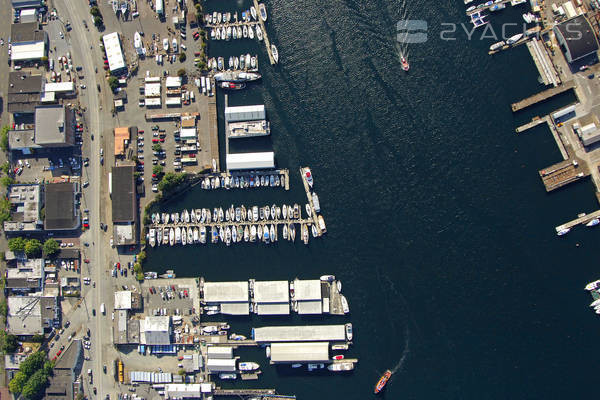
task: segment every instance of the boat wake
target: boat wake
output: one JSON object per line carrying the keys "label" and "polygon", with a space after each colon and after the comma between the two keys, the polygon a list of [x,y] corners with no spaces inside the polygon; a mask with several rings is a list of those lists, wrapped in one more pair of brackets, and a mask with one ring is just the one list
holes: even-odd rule
{"label": "boat wake", "polygon": [[399,361],[394,367],[391,371],[393,375],[394,374],[401,369],[405,362],[407,357],[410,352],[410,332],[407,325],[405,333],[405,344],[403,352],[401,357]]}

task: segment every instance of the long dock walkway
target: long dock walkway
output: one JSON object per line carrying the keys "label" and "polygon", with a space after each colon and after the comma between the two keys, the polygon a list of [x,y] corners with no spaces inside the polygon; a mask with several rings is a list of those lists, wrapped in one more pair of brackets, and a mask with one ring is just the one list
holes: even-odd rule
{"label": "long dock walkway", "polygon": [[548,123],[548,120],[549,116],[547,115],[545,116],[540,118],[539,116],[533,118],[530,122],[520,126],[516,128],[516,133],[521,133],[525,131],[535,127],[543,123]]}
{"label": "long dock walkway", "polygon": [[216,227],[236,226],[249,227],[253,225],[269,226],[272,224],[276,225],[299,224],[311,224],[315,222],[312,218],[301,218],[297,219],[273,219],[254,221],[228,221],[205,223],[180,223],[174,224],[170,223],[166,224],[152,224],[151,227],[156,228],[174,228],[178,227],[187,229],[189,227],[194,228],[203,226],[207,228]]}
{"label": "long dock walkway", "polygon": [[[209,140],[210,152],[216,166],[216,171],[220,171],[219,150],[218,128],[217,115],[217,109],[216,102],[217,96],[212,96],[208,98],[208,108]],[[212,80],[212,87],[214,87],[216,81]]]}
{"label": "long dock walkway", "polygon": [[[258,17],[258,22],[261,28],[263,35],[263,37],[266,48],[270,63],[272,65],[276,64],[276,62],[274,58],[272,53],[270,41],[267,32],[264,22],[260,17],[260,15]],[[258,14],[260,14],[259,10],[259,5],[258,0],[253,0],[253,3],[256,10]]]}
{"label": "long dock walkway", "polygon": [[275,395],[276,393],[275,389],[225,389],[217,388],[212,392],[216,396],[252,396],[271,395]]}
{"label": "long dock walkway", "polygon": [[309,167],[301,167],[300,172],[301,176],[304,186],[307,197],[308,203],[312,211],[309,222],[315,225],[317,231],[317,235],[320,236],[324,233],[320,226],[318,222],[318,217],[314,207],[313,198],[311,193],[311,189],[306,178],[306,169]]}
{"label": "long dock walkway", "polygon": [[565,92],[576,87],[575,82],[572,80],[565,82],[559,86],[551,88],[531,96],[520,101],[512,104],[511,107],[513,112],[519,111],[537,103],[544,101],[557,95]]}
{"label": "long dock walkway", "polygon": [[559,226],[555,227],[556,232],[559,232],[566,229],[570,229],[575,226],[582,224],[586,224],[592,220],[596,218],[600,218],[600,210],[595,211],[589,214],[586,214],[573,220]]}

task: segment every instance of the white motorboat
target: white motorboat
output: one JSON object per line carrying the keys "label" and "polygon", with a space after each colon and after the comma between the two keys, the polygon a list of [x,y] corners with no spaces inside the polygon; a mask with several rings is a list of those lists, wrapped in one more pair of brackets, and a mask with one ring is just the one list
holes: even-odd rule
{"label": "white motorboat", "polygon": [[289,223],[288,235],[288,239],[293,242],[295,241],[296,232],[295,229],[295,224],[291,223],[290,225]]}
{"label": "white motorboat", "polygon": [[279,59],[279,56],[277,48],[274,44],[271,44],[271,50],[274,62],[277,63],[278,63]]}
{"label": "white motorboat", "polygon": [[187,235],[188,243],[191,244],[194,242],[193,229],[190,227],[188,227],[187,231]]}
{"label": "white motorboat", "polygon": [[557,235],[560,236],[566,235],[566,234],[570,232],[571,228],[566,228],[564,229],[563,229],[557,232]]}
{"label": "white motorboat", "polygon": [[259,215],[259,211],[257,206],[253,206],[252,211],[252,218],[254,222],[258,221]]}
{"label": "white motorboat", "polygon": [[243,37],[243,38],[247,38],[248,36],[248,28],[245,24],[242,29]]}
{"label": "white motorboat", "polygon": [[312,198],[314,210],[316,212],[320,212],[320,204],[318,196],[315,191],[312,194]]}
{"label": "white motorboat", "polygon": [[263,229],[262,225],[258,225],[257,230],[257,238],[259,242],[263,240]]}
{"label": "white motorboat", "polygon": [[244,229],[244,235],[243,237],[245,242],[248,242],[249,240],[250,235],[248,226],[245,226]]}
{"label": "white motorboat", "polygon": [[176,243],[180,243],[181,241],[181,229],[180,227],[176,227],[175,230],[175,241]]}
{"label": "white motorboat", "polygon": [[588,227],[592,227],[598,225],[600,223],[600,219],[599,218],[595,218],[586,223],[587,228]]}
{"label": "white motorboat", "polygon": [[320,280],[326,282],[331,282],[335,281],[335,275],[324,275],[320,277]]}
{"label": "white motorboat", "polygon": [[257,232],[257,229],[255,225],[252,225],[250,229],[250,241],[253,242],[255,241]]}
{"label": "white motorboat", "polygon": [[282,236],[283,234],[283,239],[288,239],[288,228],[286,224],[283,225],[283,229]]}
{"label": "white motorboat", "polygon": [[348,314],[350,312],[348,302],[345,296],[343,295],[339,296],[341,297],[342,307],[344,314]]}
{"label": "white motorboat", "polygon": [[250,11],[250,13],[253,19],[256,20],[257,20],[257,12],[255,7],[253,6],[251,6]]}
{"label": "white motorboat", "polygon": [[169,228],[165,227],[163,230],[163,244],[169,244],[170,236],[169,232]]}
{"label": "white motorboat", "polygon": [[600,280],[596,280],[596,281],[591,282],[586,285],[585,290],[590,291],[596,290],[599,286],[600,288]]}
{"label": "white motorboat", "polygon": [[269,235],[271,242],[274,242],[276,237],[275,232],[275,225],[273,224],[271,224],[269,232]]}
{"label": "white motorboat", "polygon": [[500,41],[491,45],[489,49],[491,50],[489,51],[495,51],[501,48],[506,45],[506,42],[504,41]]}
{"label": "white motorboat", "polygon": [[237,374],[235,373],[221,373],[218,375],[220,379],[225,380],[233,380],[237,379]]}
{"label": "white motorboat", "polygon": [[155,229],[153,228],[152,227],[149,231],[149,242],[151,246],[151,247],[155,247],[156,244],[155,239]]}
{"label": "white motorboat", "polygon": [[282,214],[284,219],[287,219],[288,216],[287,211],[287,206],[284,204],[282,207]]}
{"label": "white motorboat", "polygon": [[353,330],[352,323],[348,323],[346,324],[345,325],[345,329],[346,337],[348,341],[352,341],[353,337]]}
{"label": "white motorboat", "polygon": [[172,246],[175,244],[175,232],[174,228],[170,228],[169,235],[169,245]]}
{"label": "white motorboat", "polygon": [[187,243],[187,235],[186,230],[185,228],[181,228],[181,244],[185,246]]}
{"label": "white motorboat", "polygon": [[238,365],[238,369],[241,371],[252,371],[256,370],[260,368],[259,364],[254,362],[240,362]]}
{"label": "white motorboat", "polygon": [[234,225],[231,230],[231,238],[233,243],[236,243],[238,240],[237,234],[237,230]]}
{"label": "white motorboat", "polygon": [[321,215],[319,215],[318,218],[319,228],[320,228],[322,233],[326,232],[326,227],[323,216]]}
{"label": "white motorboat", "polygon": [[230,341],[231,340],[245,340],[247,339],[246,336],[233,333],[229,336]]}
{"label": "white motorboat", "polygon": [[518,41],[523,37],[523,35],[522,33],[511,36],[506,42],[506,44],[510,45],[514,44]]}
{"label": "white motorboat", "polygon": [[262,3],[260,3],[259,6],[259,11],[260,17],[264,23],[267,19],[267,13],[265,5]]}
{"label": "white motorboat", "polygon": [[305,206],[305,207],[308,217],[311,217],[312,215],[312,211],[310,205],[307,203]]}
{"label": "white motorboat", "polygon": [[312,224],[311,225],[311,230],[312,236],[316,238],[317,236],[318,238],[318,231],[316,227],[316,225]]}
{"label": "white motorboat", "polygon": [[252,25],[248,26],[248,35],[250,39],[254,39],[254,30],[252,26],[250,26]]}
{"label": "white motorboat", "polygon": [[262,30],[259,25],[256,25],[256,36],[259,41],[262,41],[264,36]]}
{"label": "white motorboat", "polygon": [[204,225],[200,227],[200,242],[204,244],[205,242],[206,244],[206,228]]}
{"label": "white motorboat", "polygon": [[341,372],[350,371],[354,369],[354,363],[350,362],[343,362],[339,363],[334,363],[327,366],[327,370],[334,372]]}

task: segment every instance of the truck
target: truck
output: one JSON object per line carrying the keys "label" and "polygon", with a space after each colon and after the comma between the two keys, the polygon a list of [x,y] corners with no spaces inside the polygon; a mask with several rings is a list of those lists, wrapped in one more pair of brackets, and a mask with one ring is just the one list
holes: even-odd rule
{"label": "truck", "polygon": [[100,307],[100,310],[103,315],[105,315],[106,314],[105,305],[103,302]]}

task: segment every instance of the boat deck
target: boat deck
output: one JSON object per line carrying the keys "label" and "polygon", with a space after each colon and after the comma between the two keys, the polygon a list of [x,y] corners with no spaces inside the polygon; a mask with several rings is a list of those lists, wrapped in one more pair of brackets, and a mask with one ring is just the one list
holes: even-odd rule
{"label": "boat deck", "polygon": [[539,171],[539,174],[545,187],[547,192],[549,192],[560,188],[568,184],[579,180],[590,175],[589,170],[585,167],[585,163],[581,163],[570,159],[565,161],[555,164],[545,169]]}
{"label": "boat deck", "polygon": [[[469,16],[477,12],[483,11],[487,11],[488,10],[495,5],[502,4],[510,3],[511,0],[503,0],[499,2],[492,4],[488,6],[484,6],[471,11],[466,11],[466,15]],[[471,3],[467,5],[467,9],[468,8],[470,7],[472,3]]]}
{"label": "boat deck", "polygon": [[586,214],[573,220],[563,224],[556,227],[555,228],[556,232],[558,232],[564,229],[570,229],[575,226],[583,224],[584,225],[591,221],[592,219],[596,218],[600,218],[600,210],[596,211],[588,214]]}

